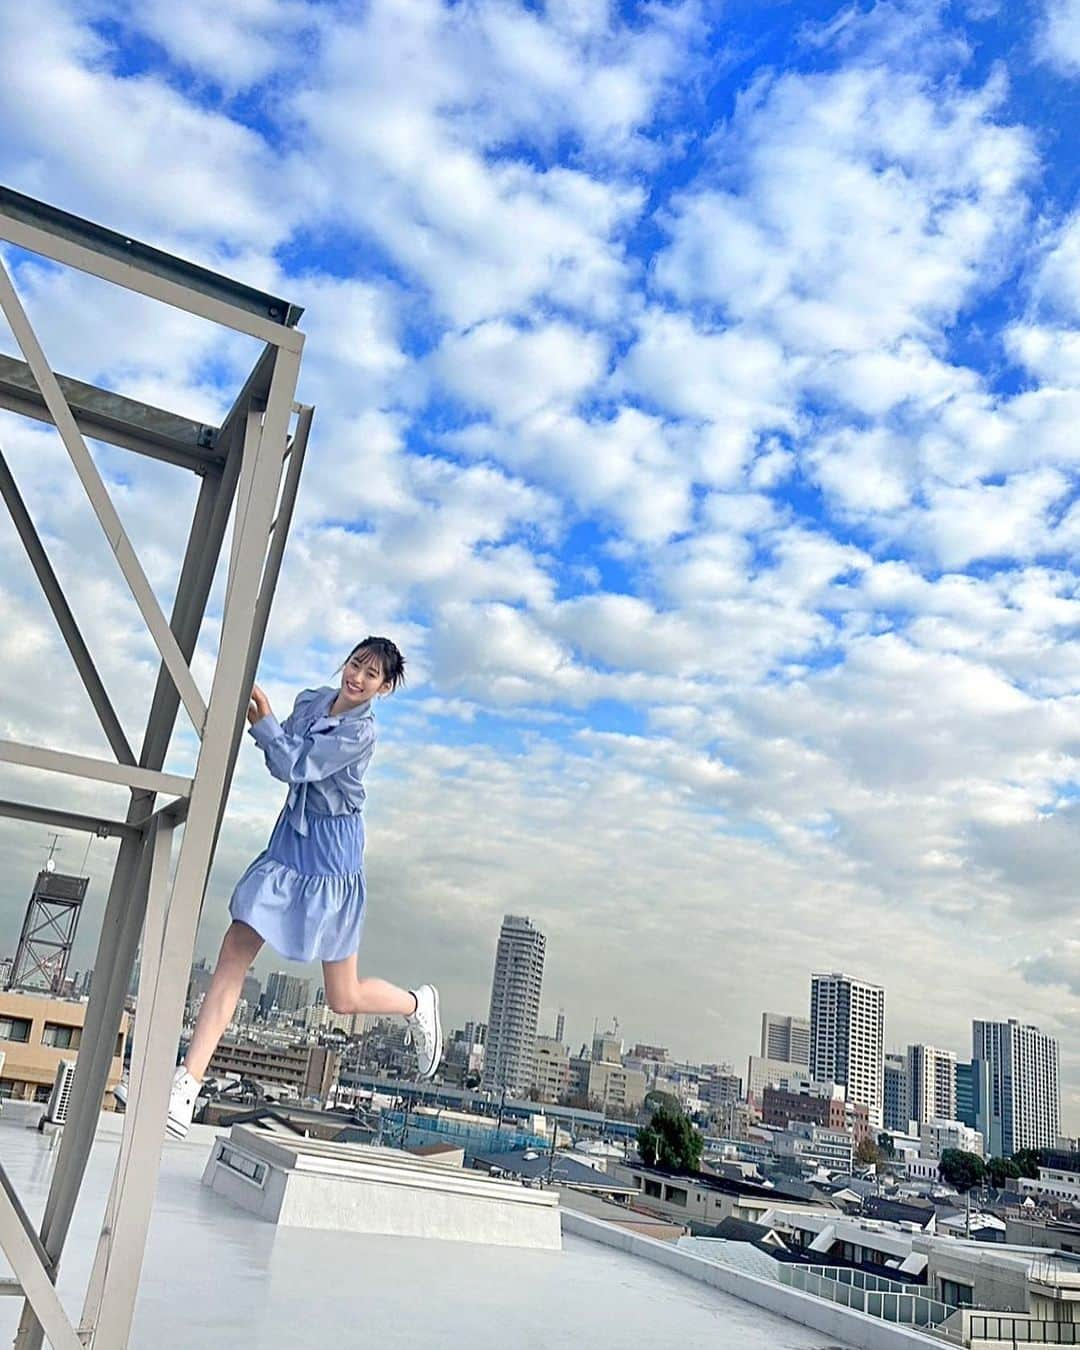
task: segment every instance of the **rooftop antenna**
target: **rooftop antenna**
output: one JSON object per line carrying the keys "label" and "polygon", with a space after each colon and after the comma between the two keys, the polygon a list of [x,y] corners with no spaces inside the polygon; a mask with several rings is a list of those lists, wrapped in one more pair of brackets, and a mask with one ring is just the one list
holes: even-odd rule
{"label": "rooftop antenna", "polygon": [[54,833],[51,837],[52,842],[50,846],[48,856],[45,865],[45,870],[50,873],[55,872],[56,868],[55,855],[63,850],[62,849],[59,842],[60,838],[59,834]]}

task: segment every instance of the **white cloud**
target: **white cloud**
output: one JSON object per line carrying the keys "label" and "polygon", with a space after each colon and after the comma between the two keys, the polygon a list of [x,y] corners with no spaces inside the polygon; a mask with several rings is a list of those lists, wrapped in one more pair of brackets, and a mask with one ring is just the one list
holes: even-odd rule
{"label": "white cloud", "polygon": [[1036,51],[1041,60],[1055,68],[1060,74],[1074,77],[1080,74],[1080,0],[1045,0],[1042,22],[1037,31],[1035,42]]}
{"label": "white cloud", "polygon": [[715,303],[735,319],[756,321],[801,352],[857,352],[932,333],[969,299],[1025,216],[1023,186],[1035,163],[1028,133],[993,120],[1003,92],[1000,80],[980,90],[930,91],[920,76],[879,67],[853,67],[833,74],[762,78],[740,99],[732,123],[717,134],[712,153],[718,185],[694,187],[676,199],[670,221],[671,244],[658,260],[655,277],[664,289],[686,303]]}
{"label": "white cloud", "polygon": [[487,412],[503,423],[513,423],[549,408],[571,411],[577,402],[603,375],[606,362],[605,341],[597,334],[584,332],[564,323],[552,322],[525,329],[497,320],[475,326],[466,333],[448,333],[431,359],[431,371],[443,387],[471,408]]}
{"label": "white cloud", "polygon": [[[212,0],[191,0],[180,6],[166,0],[139,0],[138,4],[124,3],[126,21],[165,48],[173,63],[233,93],[253,86],[285,67],[294,67],[302,61],[314,29],[320,21],[318,9],[296,0],[231,0],[227,6]],[[104,12],[115,21],[117,7],[111,6]]]}
{"label": "white cloud", "polygon": [[120,75],[110,69],[111,48],[58,0],[41,0],[40,5],[0,7],[0,49],[5,53],[5,78],[0,86],[0,119],[6,131],[0,146],[0,169],[5,180],[21,190],[137,236],[151,235],[157,243],[188,255],[227,238],[233,251],[271,248],[288,236],[297,212],[297,198],[287,190],[289,170],[256,133],[224,114],[202,108],[162,80],[149,75]]}

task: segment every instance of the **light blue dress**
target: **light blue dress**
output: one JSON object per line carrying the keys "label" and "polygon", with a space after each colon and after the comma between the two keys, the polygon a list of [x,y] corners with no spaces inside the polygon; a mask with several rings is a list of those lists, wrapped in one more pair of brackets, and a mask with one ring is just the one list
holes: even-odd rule
{"label": "light blue dress", "polygon": [[236,885],[230,904],[231,917],[252,927],[285,959],[337,961],[357,953],[361,938],[365,908],[363,807],[366,795],[362,779],[375,750],[376,730],[370,701],[340,716],[329,715],[338,689],[322,688],[302,691],[284,725],[270,714],[249,728],[273,776],[289,785],[288,798],[265,850],[251,864]]}

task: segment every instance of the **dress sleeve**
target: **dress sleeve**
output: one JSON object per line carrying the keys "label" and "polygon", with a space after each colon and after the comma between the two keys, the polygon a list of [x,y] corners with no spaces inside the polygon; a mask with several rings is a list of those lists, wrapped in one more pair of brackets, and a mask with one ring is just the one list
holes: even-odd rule
{"label": "dress sleeve", "polygon": [[344,769],[352,768],[362,774],[373,754],[376,737],[374,720],[368,716],[355,723],[339,723],[336,727],[314,734],[299,735],[291,727],[305,700],[315,696],[316,691],[305,691],[297,700],[294,709],[283,726],[271,713],[250,727],[250,733],[264,754],[269,771],[276,778],[286,783],[295,784],[325,780]]}

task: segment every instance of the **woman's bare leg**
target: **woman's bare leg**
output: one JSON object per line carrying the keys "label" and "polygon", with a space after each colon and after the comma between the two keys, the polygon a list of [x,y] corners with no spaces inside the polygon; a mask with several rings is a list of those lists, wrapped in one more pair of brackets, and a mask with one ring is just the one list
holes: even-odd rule
{"label": "woman's bare leg", "polygon": [[263,943],[262,937],[248,925],[234,921],[224,936],[215,970],[200,1011],[193,1037],[185,1058],[185,1067],[194,1078],[202,1080],[210,1060],[236,1009],[248,972]]}
{"label": "woman's bare leg", "polygon": [[394,1014],[408,1017],[416,1010],[417,1001],[414,995],[382,979],[368,977],[359,979],[357,972],[357,958],[353,956],[339,961],[323,961],[324,984],[327,1003],[332,1011],[343,1014],[350,1013]]}

